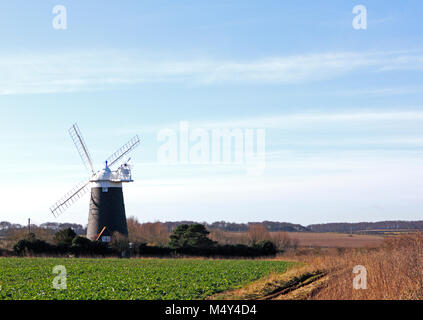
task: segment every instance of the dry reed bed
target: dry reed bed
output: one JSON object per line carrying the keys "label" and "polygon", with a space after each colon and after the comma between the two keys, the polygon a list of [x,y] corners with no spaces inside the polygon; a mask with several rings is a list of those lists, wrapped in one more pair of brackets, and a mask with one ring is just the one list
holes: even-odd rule
{"label": "dry reed bed", "polygon": [[[221,294],[211,298],[218,299],[264,299],[301,300],[306,299],[323,300],[423,300],[423,233],[398,236],[387,238],[379,248],[362,248],[338,250],[334,249],[322,251],[310,251],[311,254],[298,256],[281,256],[277,258],[286,261],[290,259],[306,263],[293,268],[283,274],[275,274],[250,284],[242,288]],[[365,266],[367,273],[367,289],[354,289],[353,280],[358,274],[353,273],[354,266]]]}
{"label": "dry reed bed", "polygon": [[[340,300],[405,300],[423,299],[423,233],[393,237],[386,240],[380,248],[364,250],[360,249],[352,250],[342,254],[326,255],[312,258],[308,256],[308,265],[320,270],[328,270],[330,277],[322,289],[313,295],[311,299]],[[365,266],[367,273],[367,289],[354,289],[353,280],[358,274],[353,274],[353,268],[358,265]]]}

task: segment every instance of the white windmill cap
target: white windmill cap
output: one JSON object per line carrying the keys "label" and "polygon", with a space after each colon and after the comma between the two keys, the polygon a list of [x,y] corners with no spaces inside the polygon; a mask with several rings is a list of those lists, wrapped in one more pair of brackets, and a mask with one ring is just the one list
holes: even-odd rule
{"label": "white windmill cap", "polygon": [[105,167],[105,168],[101,170],[101,171],[97,173],[93,180],[100,181],[106,181],[111,180],[112,172],[109,167]]}

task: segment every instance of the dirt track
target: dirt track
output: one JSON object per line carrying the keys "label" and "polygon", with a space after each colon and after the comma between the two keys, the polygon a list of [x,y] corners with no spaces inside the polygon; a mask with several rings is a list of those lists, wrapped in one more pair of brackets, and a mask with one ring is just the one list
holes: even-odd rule
{"label": "dirt track", "polygon": [[234,299],[247,300],[301,300],[310,298],[323,287],[324,287],[329,278],[328,274],[324,271],[318,270],[310,270],[310,267],[305,266],[298,268],[294,268],[283,274],[275,274],[263,279],[261,279],[242,288],[220,293],[207,298],[209,300],[230,300]]}

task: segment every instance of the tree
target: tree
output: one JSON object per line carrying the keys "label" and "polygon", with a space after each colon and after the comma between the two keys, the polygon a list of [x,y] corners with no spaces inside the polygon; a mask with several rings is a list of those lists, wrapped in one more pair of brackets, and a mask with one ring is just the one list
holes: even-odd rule
{"label": "tree", "polygon": [[142,224],[140,223],[136,217],[130,217],[127,219],[128,239],[131,242],[140,243],[147,242],[141,231],[142,229]]}
{"label": "tree", "polygon": [[266,227],[261,223],[250,223],[249,225],[249,229],[247,233],[247,236],[249,240],[250,245],[253,245],[261,241],[270,240],[272,239],[270,234]]}
{"label": "tree", "polygon": [[66,229],[62,230],[55,233],[54,239],[57,244],[60,245],[71,246],[72,244],[73,239],[76,237],[76,234],[71,227]]}
{"label": "tree", "polygon": [[291,239],[286,232],[282,232],[278,231],[279,232],[275,232],[271,233],[272,239],[272,241],[276,246],[279,251],[285,251],[292,247],[294,243]]}
{"label": "tree", "polygon": [[130,242],[142,243],[146,243],[150,245],[157,246],[165,246],[169,241],[169,232],[167,226],[163,223],[159,222],[149,223],[139,223],[137,218],[133,217],[127,218],[128,233],[128,237]]}
{"label": "tree", "polygon": [[11,228],[12,223],[11,225],[11,223],[6,221],[2,221],[1,223],[0,221],[0,230],[6,230],[10,228]]}
{"label": "tree", "polygon": [[272,255],[277,253],[277,249],[274,243],[268,240],[261,240],[263,241],[256,242],[253,246],[253,247],[262,251],[262,254],[267,255]]}
{"label": "tree", "polygon": [[204,225],[200,224],[184,224],[179,226],[178,226],[170,236],[169,247],[178,249],[179,248],[208,248],[214,246],[215,242],[208,238],[209,232]]}

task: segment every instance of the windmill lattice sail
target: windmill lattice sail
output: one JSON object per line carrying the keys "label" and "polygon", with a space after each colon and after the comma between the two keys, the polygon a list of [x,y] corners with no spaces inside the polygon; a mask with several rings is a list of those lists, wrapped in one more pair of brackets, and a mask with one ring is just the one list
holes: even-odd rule
{"label": "windmill lattice sail", "polygon": [[64,196],[51,207],[50,210],[56,218],[63,212],[79,199],[89,190],[89,181],[83,181],[75,186],[75,187]]}
{"label": "windmill lattice sail", "polygon": [[85,143],[81,133],[76,123],[69,129],[69,133],[78,151],[84,164],[89,171],[90,169],[93,175],[95,172],[91,158],[90,153],[89,155],[88,149]]}
{"label": "windmill lattice sail", "polygon": [[114,153],[107,159],[108,166],[111,167],[115,164],[119,162],[123,157],[140,144],[140,140],[138,136],[135,136],[128,142],[119,149]]}

